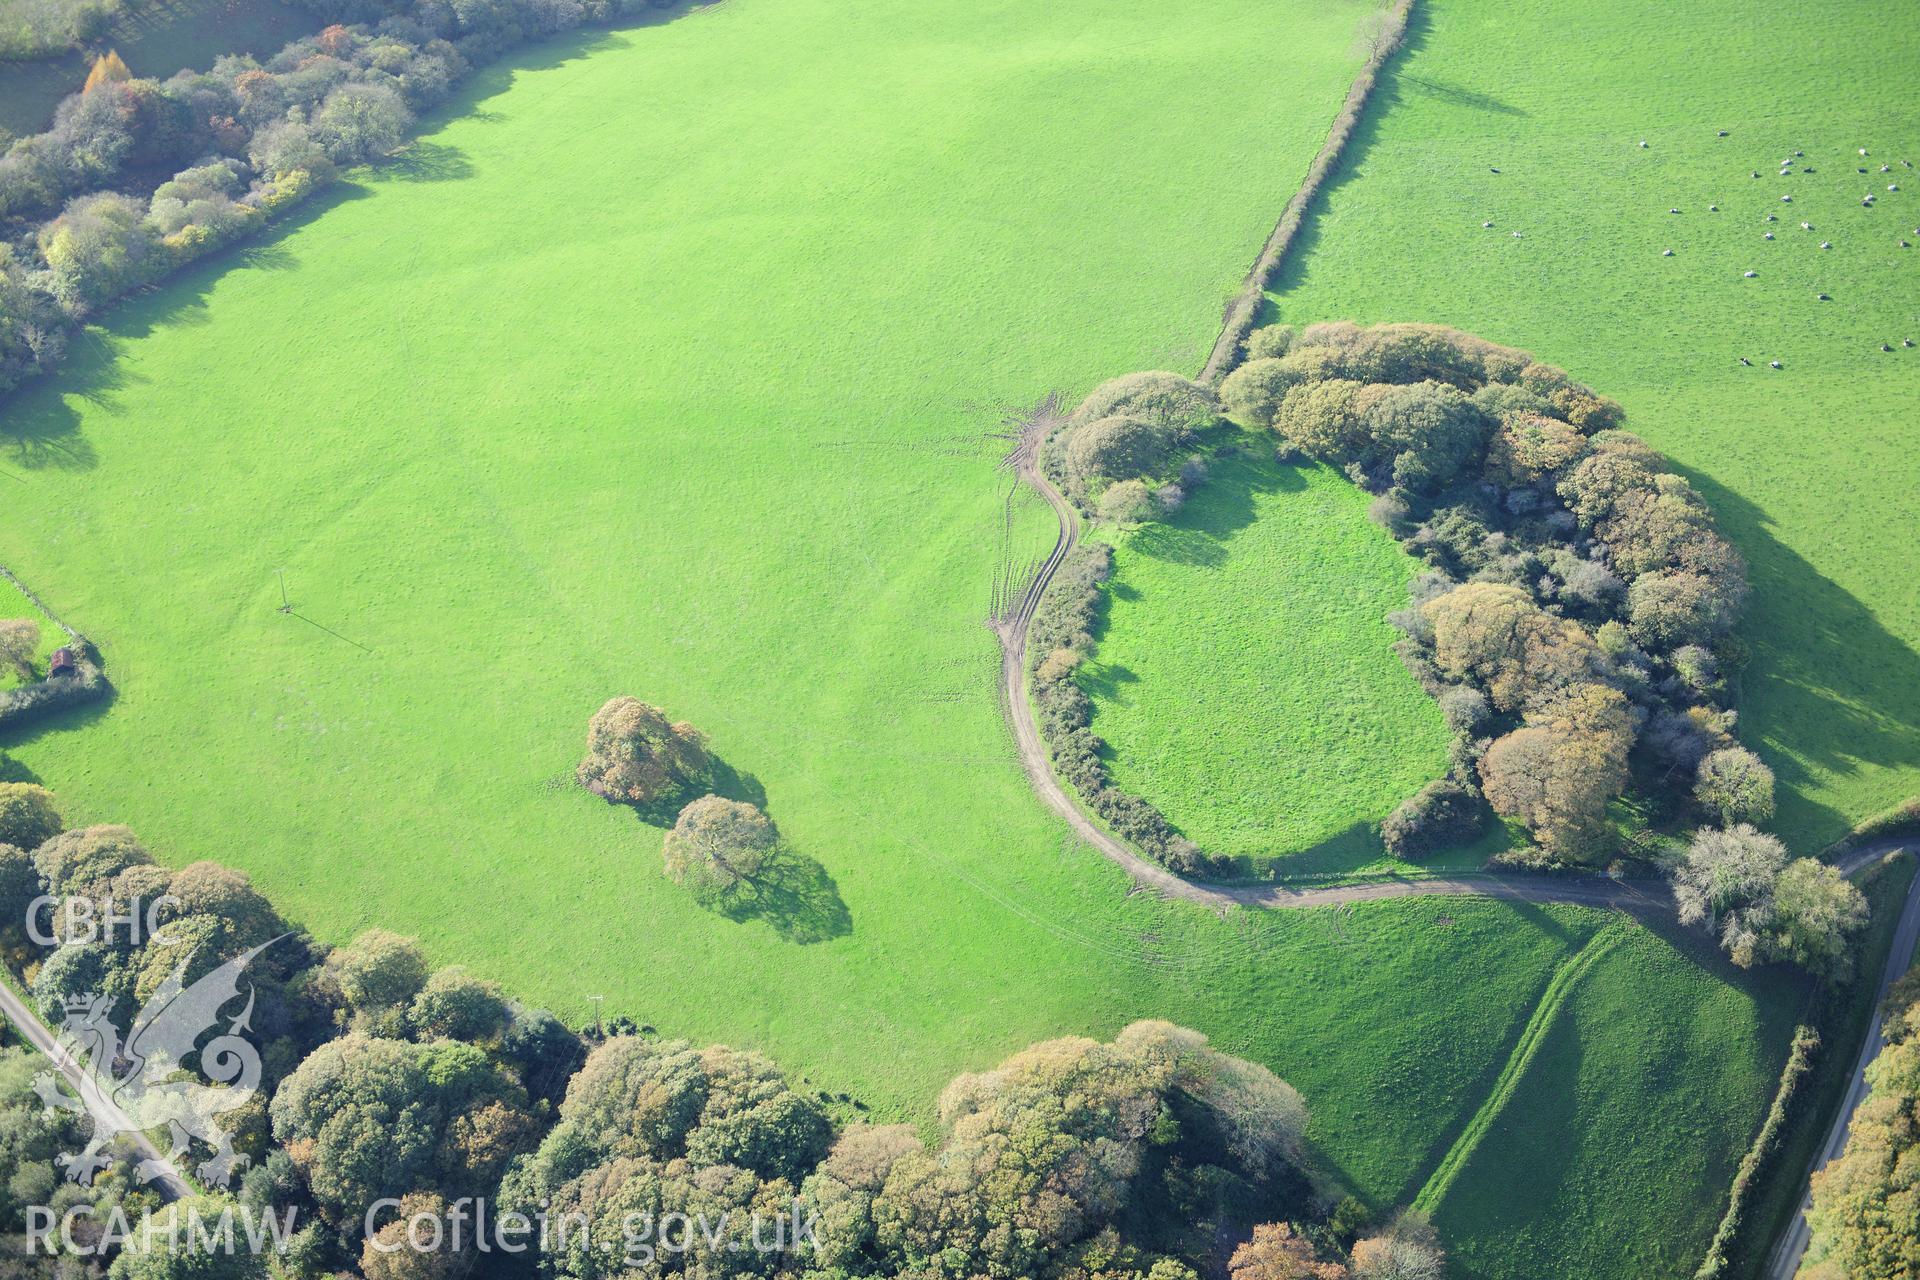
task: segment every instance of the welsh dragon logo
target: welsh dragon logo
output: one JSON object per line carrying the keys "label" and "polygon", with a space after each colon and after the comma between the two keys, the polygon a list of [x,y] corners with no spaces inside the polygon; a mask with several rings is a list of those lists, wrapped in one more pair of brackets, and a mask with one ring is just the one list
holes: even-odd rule
{"label": "welsh dragon logo", "polygon": [[[276,938],[233,959],[188,986],[182,983],[192,957],[184,959],[139,1012],[124,1045],[112,1020],[113,997],[96,994],[68,997],[60,1041],[79,1077],[77,1083],[61,1072],[43,1071],[33,1085],[47,1107],[91,1116],[93,1134],[83,1151],[59,1157],[71,1180],[86,1184],[111,1162],[104,1152],[117,1136],[166,1129],[172,1147],[164,1159],[142,1161],[137,1172],[146,1182],[167,1174],[169,1164],[188,1154],[190,1139],[199,1139],[215,1153],[195,1170],[207,1185],[226,1187],[247,1158],[233,1150],[231,1138],[216,1118],[246,1104],[259,1089],[262,1062],[255,1046],[240,1034],[249,1031],[256,993],[249,983],[245,1008],[230,1020],[225,1031],[201,1046],[198,1040],[221,1020],[221,1010],[240,994],[240,976],[256,956],[281,939]],[[201,1083],[180,1066],[198,1047]]]}

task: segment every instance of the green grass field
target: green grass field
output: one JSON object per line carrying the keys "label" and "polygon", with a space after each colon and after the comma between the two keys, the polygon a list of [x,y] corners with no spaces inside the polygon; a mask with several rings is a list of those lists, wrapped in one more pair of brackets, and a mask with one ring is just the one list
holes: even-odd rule
{"label": "green grass field", "polygon": [[27,62],[0,62],[0,130],[19,137],[46,129],[60,100],[80,90],[96,53],[112,48],[118,51],[136,76],[163,80],[184,68],[206,68],[223,53],[251,53],[264,58],[292,40],[316,31],[322,24],[316,14],[289,0],[127,0],[127,11],[87,49]]}
{"label": "green grass field", "polygon": [[[1703,946],[1681,946],[1639,927],[1576,983],[1513,1091],[1433,1212],[1436,1226],[1454,1244],[1455,1273],[1476,1280],[1533,1280],[1541,1276],[1634,1277],[1690,1276],[1721,1215],[1733,1173],[1753,1134],[1728,1126],[1728,1116],[1749,1115],[1755,1127],[1773,1095],[1800,1002],[1787,996],[1757,1002],[1728,977],[1730,966]],[[1635,1097],[1623,1105],[1617,1081],[1635,1080]]]}
{"label": "green grass field", "polygon": [[1368,497],[1337,472],[1275,464],[1269,442],[1258,441],[1257,456],[1221,460],[1176,517],[1129,534],[1118,546],[1097,657],[1079,677],[1097,703],[1095,728],[1112,746],[1115,783],[1155,802],[1182,831],[1212,853],[1286,867],[1289,855],[1333,840],[1363,859],[1380,854],[1370,824],[1446,767],[1447,732],[1437,708],[1394,656],[1387,613],[1406,604],[1406,582],[1420,567],[1365,516]]}
{"label": "green grass field", "polygon": [[[1422,0],[1410,38],[1330,195],[1277,284],[1284,319],[1421,320],[1454,324],[1531,349],[1622,401],[1634,427],[1686,468],[1753,567],[1741,735],[1764,751],[1783,783],[1779,829],[1803,850],[1829,842],[1856,820],[1920,789],[1920,579],[1910,570],[1920,505],[1913,482],[1913,423],[1920,418],[1920,346],[1920,273],[1920,219],[1920,158],[1920,102],[1873,90],[1920,70],[1920,31],[1871,5],[1761,6],[1734,0],[1649,9],[1548,0]],[[1815,170],[1778,177],[1782,158]]]}
{"label": "green grass field", "polygon": [[[1357,65],[1360,7],[1221,0],[1179,14],[1143,0],[970,6],[738,0],[655,28],[563,42],[482,77],[402,164],[323,201],[282,234],[116,309],[57,381],[10,402],[0,556],[101,645],[118,697],[0,741],[7,773],[55,786],[77,820],[130,822],[170,864],[212,856],[246,869],[289,913],[332,941],[378,922],[573,1018],[628,1012],[668,1033],[761,1047],[820,1087],[851,1090],[879,1115],[926,1119],[946,1078],[1036,1039],[1165,1016],[1271,1065],[1306,1094],[1321,1156],[1380,1209],[1411,1199],[1494,1086],[1554,973],[1608,918],[1592,911],[1430,898],[1314,912],[1214,914],[1132,893],[1124,875],[1070,842],[1032,796],[999,717],[987,615],[997,566],[1050,545],[1051,514],[1024,496],[1006,518],[1000,411],[1141,367],[1199,368],[1226,299],[1307,164]],[[775,917],[733,922],[703,912],[659,875],[660,831],[570,785],[588,715],[611,693],[643,695],[701,726],[820,874]],[[1700,1183],[1675,1207],[1666,1181],[1584,1166],[1621,1182],[1611,1230],[1661,1234],[1709,1218],[1725,1187]],[[1745,1142],[1770,1090],[1705,1085],[1695,1116],[1708,1155]],[[1768,1046],[1696,1036],[1663,1047],[1672,1079],[1740,1080]],[[1620,1072],[1583,1081],[1583,1110],[1634,1114],[1647,1086]],[[1693,989],[1690,969],[1619,978],[1655,1009]],[[1797,1000],[1797,985],[1764,976],[1712,988],[1733,1005]],[[1592,1022],[1594,1060],[1635,1052]],[[1386,562],[1368,591],[1395,597],[1405,584]],[[1505,1257],[1495,1237],[1455,1245]]]}
{"label": "green grass field", "polygon": [[[1638,927],[1571,988],[1511,1093],[1433,1211],[1442,1236],[1457,1241],[1456,1272],[1476,1280],[1529,1280],[1544,1275],[1644,1277],[1690,1275],[1725,1206],[1725,1192],[1750,1140],[1727,1128],[1729,1114],[1763,1114],[1778,1084],[1786,1040],[1807,1006],[1781,989],[1756,1002],[1731,977],[1727,962],[1694,937],[1678,936],[1680,946]],[[1823,1050],[1799,1097],[1785,1143],[1763,1170],[1735,1256],[1735,1275],[1760,1264],[1773,1231],[1804,1195],[1806,1167],[1852,1077],[1854,1045],[1836,1041]],[[1866,886],[1875,921],[1858,946],[1860,981],[1842,997],[1860,1026],[1879,978],[1914,866],[1907,858]],[[1622,1228],[1646,1210],[1639,1198],[1652,1195],[1666,1216],[1658,1232]],[[1615,1080],[1637,1080],[1640,1092],[1633,1106],[1618,1106]],[[1718,1069],[1700,1071],[1704,1058]]]}

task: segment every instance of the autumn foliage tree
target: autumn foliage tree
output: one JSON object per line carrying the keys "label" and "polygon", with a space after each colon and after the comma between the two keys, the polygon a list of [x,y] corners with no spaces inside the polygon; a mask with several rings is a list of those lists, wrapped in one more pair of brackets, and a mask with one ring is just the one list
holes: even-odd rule
{"label": "autumn foliage tree", "polygon": [[1886,1046],[1867,1068],[1868,1095],[1853,1116],[1846,1149],[1812,1179],[1811,1236],[1802,1280],[1909,1280],[1920,1273],[1920,1111],[1920,1012],[1909,1001],[1920,992],[1919,968],[1908,975],[1904,997],[1891,999],[1885,1017]]}
{"label": "autumn foliage tree", "polygon": [[1045,1042],[1013,1056],[993,1071],[956,1077],[941,1097],[942,1140],[938,1151],[911,1151],[896,1159],[871,1209],[878,1246],[904,1263],[943,1275],[1033,1276],[1046,1273],[1048,1261],[1097,1233],[1133,1200],[1136,1179],[1154,1146],[1176,1141],[1186,1129],[1218,1126],[1239,1176],[1263,1178],[1290,1168],[1306,1123],[1306,1110],[1296,1092],[1261,1066],[1222,1055],[1196,1034],[1158,1021],[1126,1027],[1111,1045],[1077,1037]]}
{"label": "autumn foliage tree", "polygon": [[1230,1258],[1228,1271],[1231,1280],[1344,1280],[1352,1273],[1340,1262],[1320,1261],[1312,1244],[1294,1232],[1290,1224],[1282,1222],[1256,1226],[1250,1239],[1238,1247]]}
{"label": "autumn foliage tree", "polygon": [[1617,690],[1597,683],[1577,684],[1564,698],[1527,714],[1524,726],[1491,743],[1479,766],[1485,796],[1496,812],[1525,822],[1546,852],[1567,860],[1587,860],[1607,851],[1610,834],[1606,807],[1626,785],[1633,728],[1625,697]]}
{"label": "autumn foliage tree", "polygon": [[1409,1212],[1401,1215],[1385,1230],[1358,1240],[1350,1251],[1353,1280],[1446,1280],[1446,1260],[1435,1233],[1423,1216]]}
{"label": "autumn foliage tree", "polygon": [[1496,709],[1510,711],[1551,701],[1577,682],[1592,680],[1606,669],[1606,660],[1592,635],[1576,622],[1544,612],[1522,589],[1505,584],[1478,582],[1462,585],[1427,603],[1422,611],[1432,631],[1435,665],[1450,679],[1483,687]]}
{"label": "autumn foliage tree", "polygon": [[703,735],[687,722],[670,722],[661,709],[632,697],[617,697],[605,703],[590,721],[586,757],[578,767],[577,778],[586,789],[612,802],[650,807],[686,794],[710,780],[713,766]]}
{"label": "autumn foliage tree", "polygon": [[0,782],[0,843],[31,851],[60,832],[63,824],[50,792],[38,785],[30,783]]}
{"label": "autumn foliage tree", "polygon": [[535,1132],[523,1090],[475,1046],[443,1040],[422,1044],[351,1034],[321,1046],[280,1086],[270,1106],[274,1137],[286,1147],[328,1221],[356,1226],[378,1198],[431,1192],[449,1199],[488,1193],[512,1156],[531,1142]]}
{"label": "autumn foliage tree", "polygon": [[778,833],[773,823],[754,805],[711,795],[692,801],[682,811],[663,843],[664,874],[689,889],[698,901],[719,901],[760,873],[778,845]]}
{"label": "autumn foliage tree", "polygon": [[0,662],[11,664],[22,680],[31,681],[35,676],[33,661],[41,641],[41,632],[38,624],[30,619],[2,619],[0,623]]}
{"label": "autumn foliage tree", "polygon": [[1696,770],[1694,797],[1701,807],[1717,817],[1722,824],[1762,822],[1774,816],[1774,773],[1756,754],[1743,748],[1734,746],[1714,750],[1702,759]]}
{"label": "autumn foliage tree", "polygon": [[1737,823],[1725,829],[1703,828],[1696,833],[1683,860],[1672,872],[1681,923],[1701,924],[1718,933],[1723,947],[1742,968],[1770,960],[1786,959],[1817,973],[1838,977],[1847,970],[1848,940],[1865,923],[1868,908],[1863,895],[1833,867],[1805,857],[1791,862],[1783,843],[1748,824]]}
{"label": "autumn foliage tree", "polygon": [[132,80],[132,73],[116,50],[110,50],[106,53],[96,58],[83,85],[82,93],[90,93],[103,85]]}

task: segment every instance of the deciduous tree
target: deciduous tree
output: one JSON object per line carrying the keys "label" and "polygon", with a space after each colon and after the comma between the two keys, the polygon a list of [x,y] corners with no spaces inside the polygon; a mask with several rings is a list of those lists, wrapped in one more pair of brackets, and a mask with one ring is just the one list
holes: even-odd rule
{"label": "deciduous tree", "polygon": [[1767,950],[1772,957],[1788,959],[1813,972],[1839,977],[1850,968],[1849,941],[1867,921],[1868,907],[1863,894],[1834,867],[1809,858],[1795,859],[1781,872],[1774,885],[1774,918],[1767,936]]}
{"label": "deciduous tree", "polygon": [[1525,726],[1493,742],[1479,764],[1485,796],[1497,813],[1524,821],[1546,852],[1565,860],[1591,860],[1609,851],[1612,831],[1607,819],[1607,805],[1624,787],[1633,732],[1625,697],[1613,688],[1589,683],[1576,686],[1563,698],[1528,714]]}
{"label": "deciduous tree", "polygon": [[590,722],[586,756],[576,772],[582,786],[610,801],[650,806],[682,796],[710,779],[713,766],[703,736],[687,722],[670,722],[660,708],[631,697],[617,697],[603,705]]}
{"label": "deciduous tree", "polygon": [[1774,775],[1770,768],[1751,751],[1736,746],[1719,749],[1706,755],[1697,767],[1694,794],[1695,801],[1725,824],[1764,822],[1774,814]]}
{"label": "deciduous tree", "polygon": [[0,662],[11,664],[23,681],[32,681],[36,675],[33,664],[41,639],[41,631],[38,623],[30,619],[0,619]]}
{"label": "deciduous tree", "polygon": [[1319,1260],[1311,1243],[1296,1234],[1290,1224],[1283,1222],[1256,1226],[1250,1239],[1235,1250],[1229,1262],[1230,1280],[1344,1280],[1350,1273],[1343,1264]]}
{"label": "deciduous tree", "polygon": [[779,842],[775,826],[755,805],[710,795],[687,804],[663,842],[664,874],[686,887],[702,902],[719,900],[760,874]]}
{"label": "deciduous tree", "polygon": [[0,843],[9,844],[31,852],[61,831],[63,823],[51,793],[39,785],[30,783],[0,782]]}
{"label": "deciduous tree", "polygon": [[1685,859],[1673,871],[1675,894],[1682,924],[1703,923],[1720,934],[1722,944],[1737,964],[1746,968],[1762,958],[1763,932],[1773,921],[1773,886],[1788,858],[1781,841],[1743,823],[1725,829],[1701,828],[1691,841]]}
{"label": "deciduous tree", "polygon": [[1607,670],[1605,658],[1591,634],[1576,622],[1546,613],[1520,588],[1503,584],[1478,582],[1462,585],[1424,604],[1422,614],[1432,629],[1435,662],[1441,672],[1456,682],[1469,682],[1483,689],[1496,708],[1505,711],[1540,705],[1559,697],[1574,684],[1593,681]]}

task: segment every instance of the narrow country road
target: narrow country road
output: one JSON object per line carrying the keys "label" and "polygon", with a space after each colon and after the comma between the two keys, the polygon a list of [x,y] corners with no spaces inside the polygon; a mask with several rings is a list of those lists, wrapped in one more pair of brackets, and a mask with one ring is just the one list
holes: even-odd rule
{"label": "narrow country road", "polygon": [[152,1181],[164,1199],[171,1202],[197,1194],[180,1170],[169,1160],[113,1099],[102,1091],[94,1079],[24,1001],[8,986],[0,983],[0,1011],[38,1052],[49,1059],[90,1113],[96,1126],[103,1130],[123,1134],[131,1143],[137,1158],[159,1173]]}
{"label": "narrow country road", "polygon": [[[1851,1084],[1841,1107],[1808,1172],[1809,1177],[1842,1154],[1849,1134],[1851,1119],[1868,1092],[1865,1069],[1884,1046],[1883,1025],[1878,1006],[1885,998],[1889,987],[1909,968],[1915,957],[1916,943],[1920,941],[1920,876],[1916,878],[1898,924],[1875,1001],[1875,1010],[1855,1063]],[[1809,1188],[1791,1224],[1776,1245],[1765,1273],[1769,1280],[1791,1280],[1799,1268],[1810,1239],[1807,1211],[1811,1206],[1811,1193]]]}

